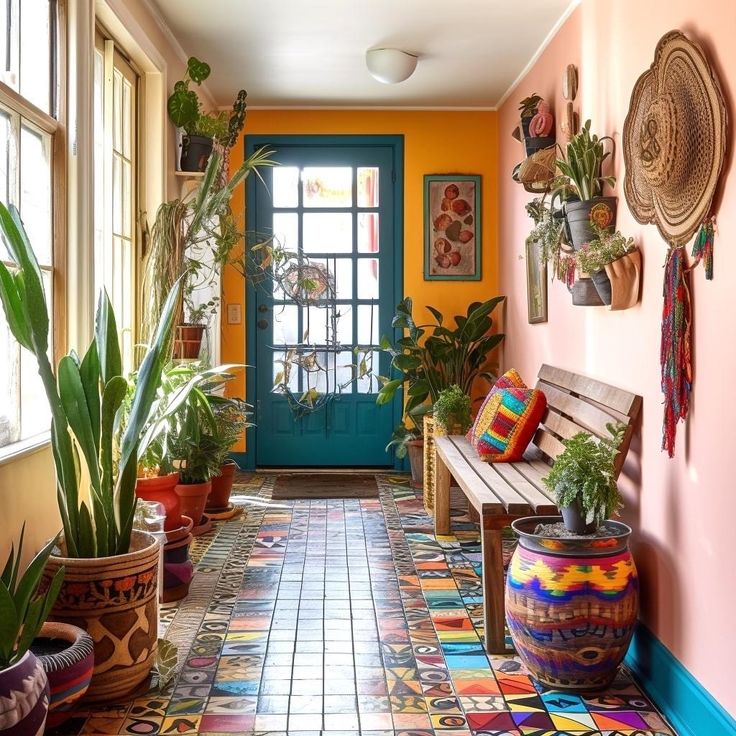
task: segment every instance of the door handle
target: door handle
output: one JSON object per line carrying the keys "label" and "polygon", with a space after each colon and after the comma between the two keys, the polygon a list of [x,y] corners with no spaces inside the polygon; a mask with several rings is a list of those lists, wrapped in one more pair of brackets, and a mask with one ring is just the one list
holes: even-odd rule
{"label": "door handle", "polygon": [[261,313],[265,313],[269,311],[268,305],[262,304],[260,306],[259,304],[258,311]]}
{"label": "door handle", "polygon": [[258,320],[257,325],[258,329],[264,330],[269,326],[269,322],[264,319]]}

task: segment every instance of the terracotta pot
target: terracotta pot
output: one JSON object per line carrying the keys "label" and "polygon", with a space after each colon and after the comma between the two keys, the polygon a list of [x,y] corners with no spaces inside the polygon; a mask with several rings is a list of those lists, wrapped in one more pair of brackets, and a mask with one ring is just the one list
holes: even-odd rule
{"label": "terracotta pot", "polygon": [[139,499],[160,503],[164,506],[166,514],[163,530],[168,531],[179,528],[182,524],[181,511],[181,501],[175,490],[179,477],[177,472],[164,476],[149,478],[138,478],[136,485],[136,495]]}
{"label": "terracotta pot", "polygon": [[424,464],[423,457],[424,438],[407,440],[407,447],[413,485],[418,488],[423,487],[423,468]]}
{"label": "terracotta pot", "polygon": [[0,735],[5,736],[39,736],[44,733],[49,701],[49,690],[47,677],[40,662],[32,652],[28,651],[16,664],[0,671]]}
{"label": "terracotta pot", "polygon": [[158,630],[158,574],[160,554],[159,542],[149,533],[133,530],[130,549],[127,554],[98,558],[71,558],[51,555],[44,572],[46,585],[61,566],[65,567],[64,582],[50,618],[75,625],[87,631],[94,641],[95,659],[93,675],[84,700],[91,702],[121,702],[146,681],[154,661]]}
{"label": "terracotta pot", "polygon": [[194,359],[198,358],[201,346],[201,342],[205,329],[205,325],[193,324],[178,324],[176,330],[174,344],[174,358],[181,359]]}
{"label": "terracotta pot", "polygon": [[166,544],[171,544],[179,541],[190,534],[193,526],[193,522],[191,518],[185,515],[181,517],[182,524],[177,529],[166,532]]}
{"label": "terracotta pot", "polygon": [[204,510],[212,485],[211,480],[204,483],[190,484],[184,484],[180,483],[176,485],[175,490],[179,497],[181,502],[181,514],[191,518],[196,526],[200,523]]}
{"label": "terracotta pot", "polygon": [[[188,594],[190,585],[193,575],[193,565],[189,557],[189,546],[193,538],[190,532],[192,528],[192,520],[184,516],[188,523],[177,530],[175,538],[165,544],[163,555],[163,582],[162,601],[166,603],[180,600]],[[167,534],[167,538],[174,535]]]}
{"label": "terracotta pot", "polygon": [[509,564],[506,585],[506,617],[511,637],[518,654],[534,678],[547,687],[584,693],[605,689],[612,682],[629,645],[637,619],[638,605],[638,578],[633,558],[628,548],[629,526],[619,522],[607,521],[606,525],[613,530],[610,536],[564,538],[544,537],[533,533],[538,524],[555,523],[561,520],[558,516],[546,517],[526,517],[511,524],[521,539]]}
{"label": "terracotta pot", "polygon": [[42,627],[31,648],[38,658],[48,678],[50,693],[49,713],[47,719],[47,726],[52,729],[67,720],[75,703],[83,697],[87,690],[92,676],[94,661],[94,643],[91,637],[79,627],[59,622],[46,622]]}
{"label": "terracotta pot", "polygon": [[206,511],[221,511],[227,509],[234,480],[234,475],[239,466],[233,461],[227,461],[221,465],[221,471],[219,475],[212,478],[212,488],[206,504]]}

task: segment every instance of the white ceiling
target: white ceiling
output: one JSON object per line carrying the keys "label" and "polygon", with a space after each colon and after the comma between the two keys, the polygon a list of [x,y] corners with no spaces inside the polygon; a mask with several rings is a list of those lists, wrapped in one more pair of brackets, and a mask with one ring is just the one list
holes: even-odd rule
{"label": "white ceiling", "polygon": [[[576,0],[260,0],[154,0],[164,21],[184,49],[212,65],[212,74],[206,85],[220,106],[230,104],[239,88],[247,89],[249,106],[440,107],[494,108]],[[414,76],[395,86],[374,81],[365,68],[365,50],[374,47],[395,47],[420,56]]]}

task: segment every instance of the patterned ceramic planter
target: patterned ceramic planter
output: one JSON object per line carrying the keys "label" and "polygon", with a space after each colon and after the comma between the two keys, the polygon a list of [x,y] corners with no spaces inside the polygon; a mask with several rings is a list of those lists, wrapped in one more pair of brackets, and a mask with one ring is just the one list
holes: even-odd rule
{"label": "patterned ceramic planter", "polygon": [[544,685],[557,689],[590,693],[607,687],[614,678],[628,647],[637,618],[638,604],[638,578],[633,558],[628,549],[628,538],[632,530],[624,523],[609,521],[605,523],[616,531],[607,537],[564,539],[537,536],[533,531],[539,523],[559,522],[562,517],[527,517],[513,522],[512,526],[519,536],[519,543],[509,565],[506,586],[506,618],[516,650],[534,678]]}
{"label": "patterned ceramic planter", "polygon": [[43,625],[31,648],[37,656],[48,678],[50,693],[49,712],[46,725],[51,729],[64,722],[68,717],[68,713],[76,702],[83,697],[87,690],[91,679],[94,663],[94,644],[91,637],[83,630],[75,626],[59,622],[48,622]]}
{"label": "patterned ceramic planter", "polygon": [[41,664],[33,653],[28,651],[18,663],[0,671],[0,735],[5,736],[39,736],[44,733],[49,701],[48,680]]}
{"label": "patterned ceramic planter", "polygon": [[180,600],[188,594],[189,588],[193,575],[193,565],[189,557],[189,546],[193,538],[191,534],[193,523],[189,517],[184,516],[181,520],[185,523],[178,529],[166,534],[167,541],[164,546],[163,559],[163,582],[162,601],[166,603]]}
{"label": "patterned ceramic planter", "polygon": [[127,554],[101,558],[70,558],[51,555],[44,574],[47,581],[62,564],[66,570],[61,591],[50,618],[78,626],[88,632],[94,641],[95,657],[94,672],[84,700],[91,702],[120,702],[148,678],[154,660],[158,629],[158,593],[159,543],[151,534],[133,530],[130,550]]}
{"label": "patterned ceramic planter", "polygon": [[221,465],[220,474],[212,478],[212,487],[206,503],[205,511],[220,512],[227,509],[234,481],[234,475],[239,466],[233,461],[227,461]]}

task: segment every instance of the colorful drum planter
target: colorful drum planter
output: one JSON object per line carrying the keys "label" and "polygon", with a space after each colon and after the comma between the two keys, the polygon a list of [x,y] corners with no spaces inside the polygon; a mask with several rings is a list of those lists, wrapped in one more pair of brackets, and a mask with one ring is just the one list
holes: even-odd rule
{"label": "colorful drum planter", "polygon": [[49,690],[47,677],[40,662],[32,652],[28,650],[17,663],[0,671],[0,736],[41,736],[44,732],[49,702]]}
{"label": "colorful drum planter", "polygon": [[83,630],[75,626],[58,622],[45,622],[32,645],[32,650],[37,656],[48,678],[50,693],[50,699],[47,726],[54,729],[69,717],[69,712],[77,701],[81,699],[87,690],[92,676],[94,661],[94,644],[90,636]]}
{"label": "colorful drum planter", "polygon": [[193,575],[193,564],[189,558],[189,546],[193,538],[191,532],[193,523],[189,517],[182,516],[183,525],[179,529],[166,533],[167,542],[164,546],[163,557],[163,581],[162,602],[167,603],[180,600],[187,596]]}
{"label": "colorful drum planter", "polygon": [[126,554],[100,558],[71,558],[52,555],[43,573],[47,584],[61,565],[65,567],[64,581],[58,598],[52,610],[51,619],[79,626],[91,636],[94,643],[94,671],[84,702],[122,702],[147,681],[154,662],[158,631],[158,579],[160,544],[151,534],[133,530],[130,551]]}
{"label": "colorful drum planter", "polygon": [[561,517],[526,517],[513,522],[512,526],[519,536],[519,543],[509,564],[506,585],[506,619],[515,648],[533,677],[545,686],[560,690],[592,692],[606,688],[612,681],[626,653],[637,619],[639,593],[637,571],[627,543],[632,530],[621,522],[607,521],[606,525],[613,530],[611,536],[567,539],[538,536],[533,533],[537,525],[561,521]]}

